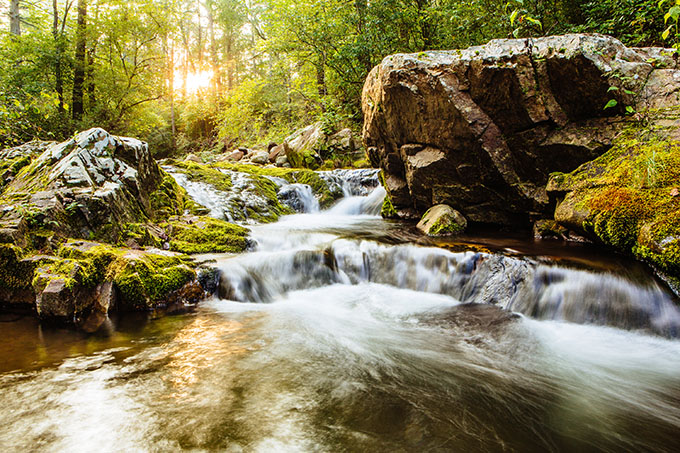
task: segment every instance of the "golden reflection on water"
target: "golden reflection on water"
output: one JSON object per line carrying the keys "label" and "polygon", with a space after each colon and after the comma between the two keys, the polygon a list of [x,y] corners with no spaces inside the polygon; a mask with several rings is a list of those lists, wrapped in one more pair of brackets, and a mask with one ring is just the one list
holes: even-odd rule
{"label": "golden reflection on water", "polygon": [[220,362],[222,368],[225,363],[231,362],[254,349],[252,342],[248,341],[248,332],[252,331],[251,321],[260,315],[244,319],[248,326],[241,322],[220,317],[210,318],[198,318],[181,330],[166,347],[171,360],[166,367],[170,374],[164,378],[175,390],[169,397],[177,399],[185,399],[189,397],[193,386],[201,381],[200,374]]}

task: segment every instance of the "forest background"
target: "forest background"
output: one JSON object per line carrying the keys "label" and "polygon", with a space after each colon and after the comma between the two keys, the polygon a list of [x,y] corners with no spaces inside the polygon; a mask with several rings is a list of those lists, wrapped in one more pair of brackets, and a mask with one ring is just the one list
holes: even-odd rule
{"label": "forest background", "polygon": [[0,7],[0,148],[36,139],[62,140],[83,129],[98,126],[117,134],[146,139],[157,158],[190,153],[220,153],[236,147],[278,142],[298,128],[319,121],[328,133],[347,126],[358,132],[361,126],[360,92],[368,72],[386,56],[393,53],[463,48],[496,38],[537,36],[575,32],[594,32],[612,35],[630,46],[667,46],[676,41],[680,1],[638,0],[473,0],[465,1],[443,0],[133,0],[4,0]]}

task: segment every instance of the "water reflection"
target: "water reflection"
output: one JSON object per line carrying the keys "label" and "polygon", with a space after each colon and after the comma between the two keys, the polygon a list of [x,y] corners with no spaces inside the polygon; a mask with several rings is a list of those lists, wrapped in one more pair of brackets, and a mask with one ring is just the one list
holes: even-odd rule
{"label": "water reflection", "polygon": [[177,399],[190,397],[191,389],[201,378],[201,373],[221,362],[230,361],[247,352],[248,348],[244,343],[247,338],[247,330],[241,322],[234,320],[217,320],[210,318],[197,318],[177,333],[171,342],[166,344],[163,348],[169,357],[170,361],[166,366],[168,375],[163,378],[168,381],[174,390],[170,396]]}

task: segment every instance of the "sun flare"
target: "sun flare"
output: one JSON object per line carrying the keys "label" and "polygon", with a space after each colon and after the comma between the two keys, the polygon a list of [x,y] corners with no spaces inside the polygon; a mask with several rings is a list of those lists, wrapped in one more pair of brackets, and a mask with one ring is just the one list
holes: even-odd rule
{"label": "sun flare", "polygon": [[193,72],[187,73],[185,78],[185,74],[180,71],[175,71],[175,79],[178,83],[175,85],[178,90],[183,90],[186,86],[186,93],[190,95],[196,94],[200,91],[203,91],[210,87],[213,77],[213,72],[208,70],[203,71]]}

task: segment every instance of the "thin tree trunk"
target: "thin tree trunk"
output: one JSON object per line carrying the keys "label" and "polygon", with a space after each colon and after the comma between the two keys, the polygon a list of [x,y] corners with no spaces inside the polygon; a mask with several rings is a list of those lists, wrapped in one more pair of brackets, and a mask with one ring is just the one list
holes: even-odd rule
{"label": "thin tree trunk", "polygon": [[234,86],[234,57],[232,53],[233,44],[233,38],[231,34],[226,38],[226,50],[225,48],[227,67],[227,77],[228,89],[230,93]]}
{"label": "thin tree trunk", "polygon": [[10,0],[10,10],[9,14],[10,18],[10,33],[17,36],[21,35],[21,28],[20,5],[20,0]]}
{"label": "thin tree trunk", "polygon": [[52,31],[55,44],[55,50],[56,54],[55,59],[55,91],[57,92],[58,100],[58,111],[63,113],[64,109],[63,82],[62,65],[62,57],[64,52],[62,35],[59,31],[59,19],[58,2],[57,0],[53,0],[53,27]]}
{"label": "thin tree trunk", "polygon": [[319,61],[316,66],[316,77],[317,91],[320,98],[321,104],[322,112],[326,112],[326,100],[327,90],[325,72],[325,57],[321,56]]}
{"label": "thin tree trunk", "polygon": [[213,1],[207,2],[208,12],[208,22],[210,38],[210,47],[212,70],[213,74],[212,78],[213,94],[216,97],[221,90],[221,79],[220,68],[217,50],[217,45],[215,37]]}
{"label": "thin tree trunk", "polygon": [[325,76],[325,67],[324,60],[322,57],[316,66],[316,77],[317,89],[318,95],[322,98],[327,95],[327,90]]}
{"label": "thin tree trunk", "polygon": [[87,9],[86,0],[78,0],[77,13],[76,46],[74,70],[72,102],[72,117],[76,120],[80,120],[84,112],[83,96],[85,73],[87,63],[86,58],[86,23]]}
{"label": "thin tree trunk", "polygon": [[203,60],[203,38],[202,34],[201,11],[201,5],[199,0],[197,3],[198,32],[197,36],[198,54],[199,70],[202,70]]}
{"label": "thin tree trunk", "polygon": [[174,84],[174,69],[175,65],[174,54],[174,41],[171,41],[170,45],[169,54],[169,66],[168,70],[169,86],[169,91],[171,114],[171,144],[173,153],[176,147],[176,123],[175,114],[174,93],[175,89]]}

